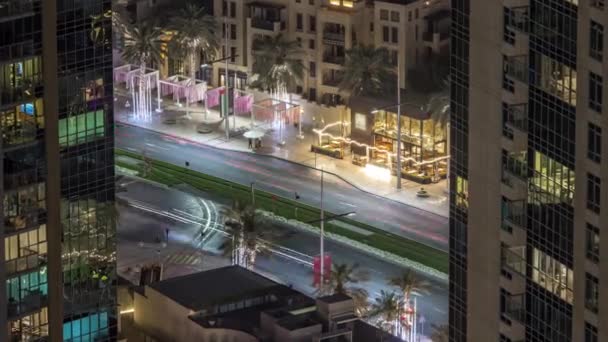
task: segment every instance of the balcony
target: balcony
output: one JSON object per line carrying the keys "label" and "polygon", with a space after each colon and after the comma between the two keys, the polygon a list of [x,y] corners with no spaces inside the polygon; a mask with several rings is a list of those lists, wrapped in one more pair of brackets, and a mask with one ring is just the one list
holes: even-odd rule
{"label": "balcony", "polygon": [[502,164],[502,182],[507,186],[524,192],[523,194],[519,194],[514,198],[525,198],[525,189],[527,188],[528,178],[528,169],[526,156],[526,152],[510,153],[503,151]]}
{"label": "balcony", "polygon": [[0,2],[0,22],[12,20],[22,17],[34,15],[33,1],[29,0],[5,0]]}
{"label": "balcony", "polygon": [[515,226],[521,229],[525,229],[526,225],[527,216],[526,211],[526,204],[525,200],[518,200],[514,201],[506,199],[503,203],[503,210],[502,215],[505,222],[511,226]]}
{"label": "balcony", "polygon": [[325,54],[324,56],[323,54],[323,62],[337,65],[343,65],[345,61],[345,56],[341,55],[343,56],[329,54]]}
{"label": "balcony", "polygon": [[257,29],[276,32],[286,29],[286,24],[285,20],[286,16],[286,9],[284,6],[261,2],[256,0],[248,5],[249,13],[249,17],[251,20],[251,27]]}
{"label": "balcony", "polygon": [[505,120],[507,125],[522,132],[527,132],[527,127],[528,119],[527,115],[528,111],[526,102],[525,103],[510,105],[506,108],[506,116]]}
{"label": "balcony", "polygon": [[520,55],[518,56],[504,56],[503,63],[503,71],[505,75],[523,83],[528,84],[528,55]]}
{"label": "balcony", "polygon": [[508,271],[513,272],[525,278],[526,276],[527,265],[526,260],[526,247],[524,246],[511,247],[507,245],[503,244],[501,247],[501,259],[502,267]]}
{"label": "balcony", "polygon": [[344,44],[345,40],[345,34],[340,32],[323,31],[323,37],[324,43],[331,44],[336,44],[340,45]]}
{"label": "balcony", "polygon": [[284,30],[286,27],[286,23],[283,21],[274,21],[268,20],[261,18],[251,18],[251,27],[257,29],[276,32]]}
{"label": "balcony", "polygon": [[513,7],[504,7],[503,46],[503,53],[510,56],[523,54],[528,52],[529,46],[529,10],[528,6],[517,6]]}

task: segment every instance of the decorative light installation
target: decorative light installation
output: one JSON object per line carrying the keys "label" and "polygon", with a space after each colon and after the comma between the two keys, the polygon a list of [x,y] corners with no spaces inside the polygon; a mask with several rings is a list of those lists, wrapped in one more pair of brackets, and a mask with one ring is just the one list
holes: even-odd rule
{"label": "decorative light installation", "polygon": [[[386,153],[390,158],[394,158],[398,155],[396,153],[382,148],[375,147],[365,143],[361,143],[355,140],[348,138],[335,136],[324,131],[330,128],[339,125],[343,125],[343,121],[339,121],[327,125],[321,129],[313,129],[313,132],[317,134],[319,138],[319,144],[322,137],[328,137],[333,140],[340,141],[350,144],[354,144],[360,147],[365,147],[368,155],[370,150],[373,150]],[[422,166],[435,163],[444,160],[449,160],[450,154],[445,156],[439,157],[429,160],[425,160],[421,162],[416,159],[412,157],[402,157],[402,160],[407,161],[411,161],[414,166]]]}

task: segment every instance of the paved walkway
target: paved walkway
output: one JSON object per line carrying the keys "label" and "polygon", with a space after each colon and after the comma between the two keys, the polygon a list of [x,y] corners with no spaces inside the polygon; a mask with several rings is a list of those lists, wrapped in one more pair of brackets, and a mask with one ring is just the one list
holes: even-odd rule
{"label": "paved walkway", "polygon": [[[225,128],[218,111],[210,109],[206,115],[202,105],[190,106],[189,117],[185,117],[186,108],[177,106],[172,100],[164,99],[162,103],[163,112],[154,114],[147,118],[139,118],[131,115],[131,108],[125,108],[126,90],[116,87],[117,97],[115,104],[115,118],[117,122],[134,125],[178,138],[219,148],[267,155],[318,168],[333,173],[362,190],[447,217],[449,213],[449,206],[447,194],[447,181],[443,180],[435,184],[423,185],[403,179],[401,191],[396,189],[396,178],[387,173],[373,172],[369,169],[351,164],[350,155],[341,160],[310,152],[310,147],[316,137],[311,127],[302,127],[304,139],[298,138],[299,129],[293,125],[284,126],[282,134],[285,145],[279,145],[281,131],[276,127],[270,127],[266,124],[267,133],[262,139],[262,148],[253,151],[248,148],[248,139],[241,135],[235,135],[228,140],[225,136]],[[237,116],[230,118],[231,132],[234,126],[242,132],[251,128],[251,118]],[[197,132],[197,128],[203,123],[216,123],[212,132],[204,134]],[[417,198],[416,193],[423,186],[430,196],[426,198]],[[174,123],[168,123],[164,120],[170,117],[177,118]],[[255,125],[265,125],[256,121]]]}

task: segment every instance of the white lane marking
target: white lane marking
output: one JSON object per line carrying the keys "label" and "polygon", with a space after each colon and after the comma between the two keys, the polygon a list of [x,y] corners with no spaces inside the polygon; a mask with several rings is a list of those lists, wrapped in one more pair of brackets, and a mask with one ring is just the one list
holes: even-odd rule
{"label": "white lane marking", "polygon": [[356,208],[356,205],[353,205],[353,204],[341,201],[339,203],[344,205],[347,206],[351,207]]}
{"label": "white lane marking", "polygon": [[149,143],[146,143],[144,144],[153,148],[157,148],[165,150],[170,150],[169,148]]}

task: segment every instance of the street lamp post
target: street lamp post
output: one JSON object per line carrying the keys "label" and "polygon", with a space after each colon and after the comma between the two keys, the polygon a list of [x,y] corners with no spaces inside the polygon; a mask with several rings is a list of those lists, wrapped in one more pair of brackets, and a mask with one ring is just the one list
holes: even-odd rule
{"label": "street lamp post", "polygon": [[[225,76],[226,102],[225,125],[226,136],[226,140],[229,140],[230,136],[229,135],[229,119],[230,105],[229,101],[230,97],[229,90],[229,78],[228,69],[229,63],[227,58],[225,64]],[[225,43],[224,56],[226,57],[228,54],[228,33],[227,16],[227,12],[224,18]]]}
{"label": "street lamp post", "polygon": [[320,205],[320,219],[306,222],[307,224],[311,224],[315,223],[320,222],[320,284],[320,288],[323,289],[325,279],[324,274],[325,260],[324,256],[325,252],[324,243],[324,225],[325,221],[329,221],[340,217],[351,216],[356,212],[349,212],[341,214],[330,216],[326,218],[324,215],[324,203],[323,199],[324,195],[324,170],[322,167],[321,172],[321,182]]}
{"label": "street lamp post", "polygon": [[[371,114],[377,114],[381,110],[385,110],[390,108],[397,107],[397,140],[398,144],[397,149],[397,181],[396,188],[401,190],[401,174],[402,176],[401,167],[401,119],[400,121],[401,115],[401,105],[409,105],[418,106],[417,104],[404,102],[403,104],[401,101],[400,90],[398,90],[398,103],[394,105],[391,105],[377,109],[372,110]],[[420,110],[424,110],[424,106],[420,106]]]}
{"label": "street lamp post", "polygon": [[[397,110],[397,141],[398,145],[397,146],[397,180],[396,187],[398,190],[401,189],[402,182],[401,153],[401,106],[402,105],[398,105]],[[401,104],[401,100],[400,77],[400,59],[398,56],[397,61],[397,103]]]}
{"label": "street lamp post", "polygon": [[321,200],[320,207],[320,221],[321,219],[320,226],[320,288],[323,289],[324,285],[324,256],[324,211],[323,198],[324,190],[324,171],[325,170],[321,169],[321,185],[320,202]]}

